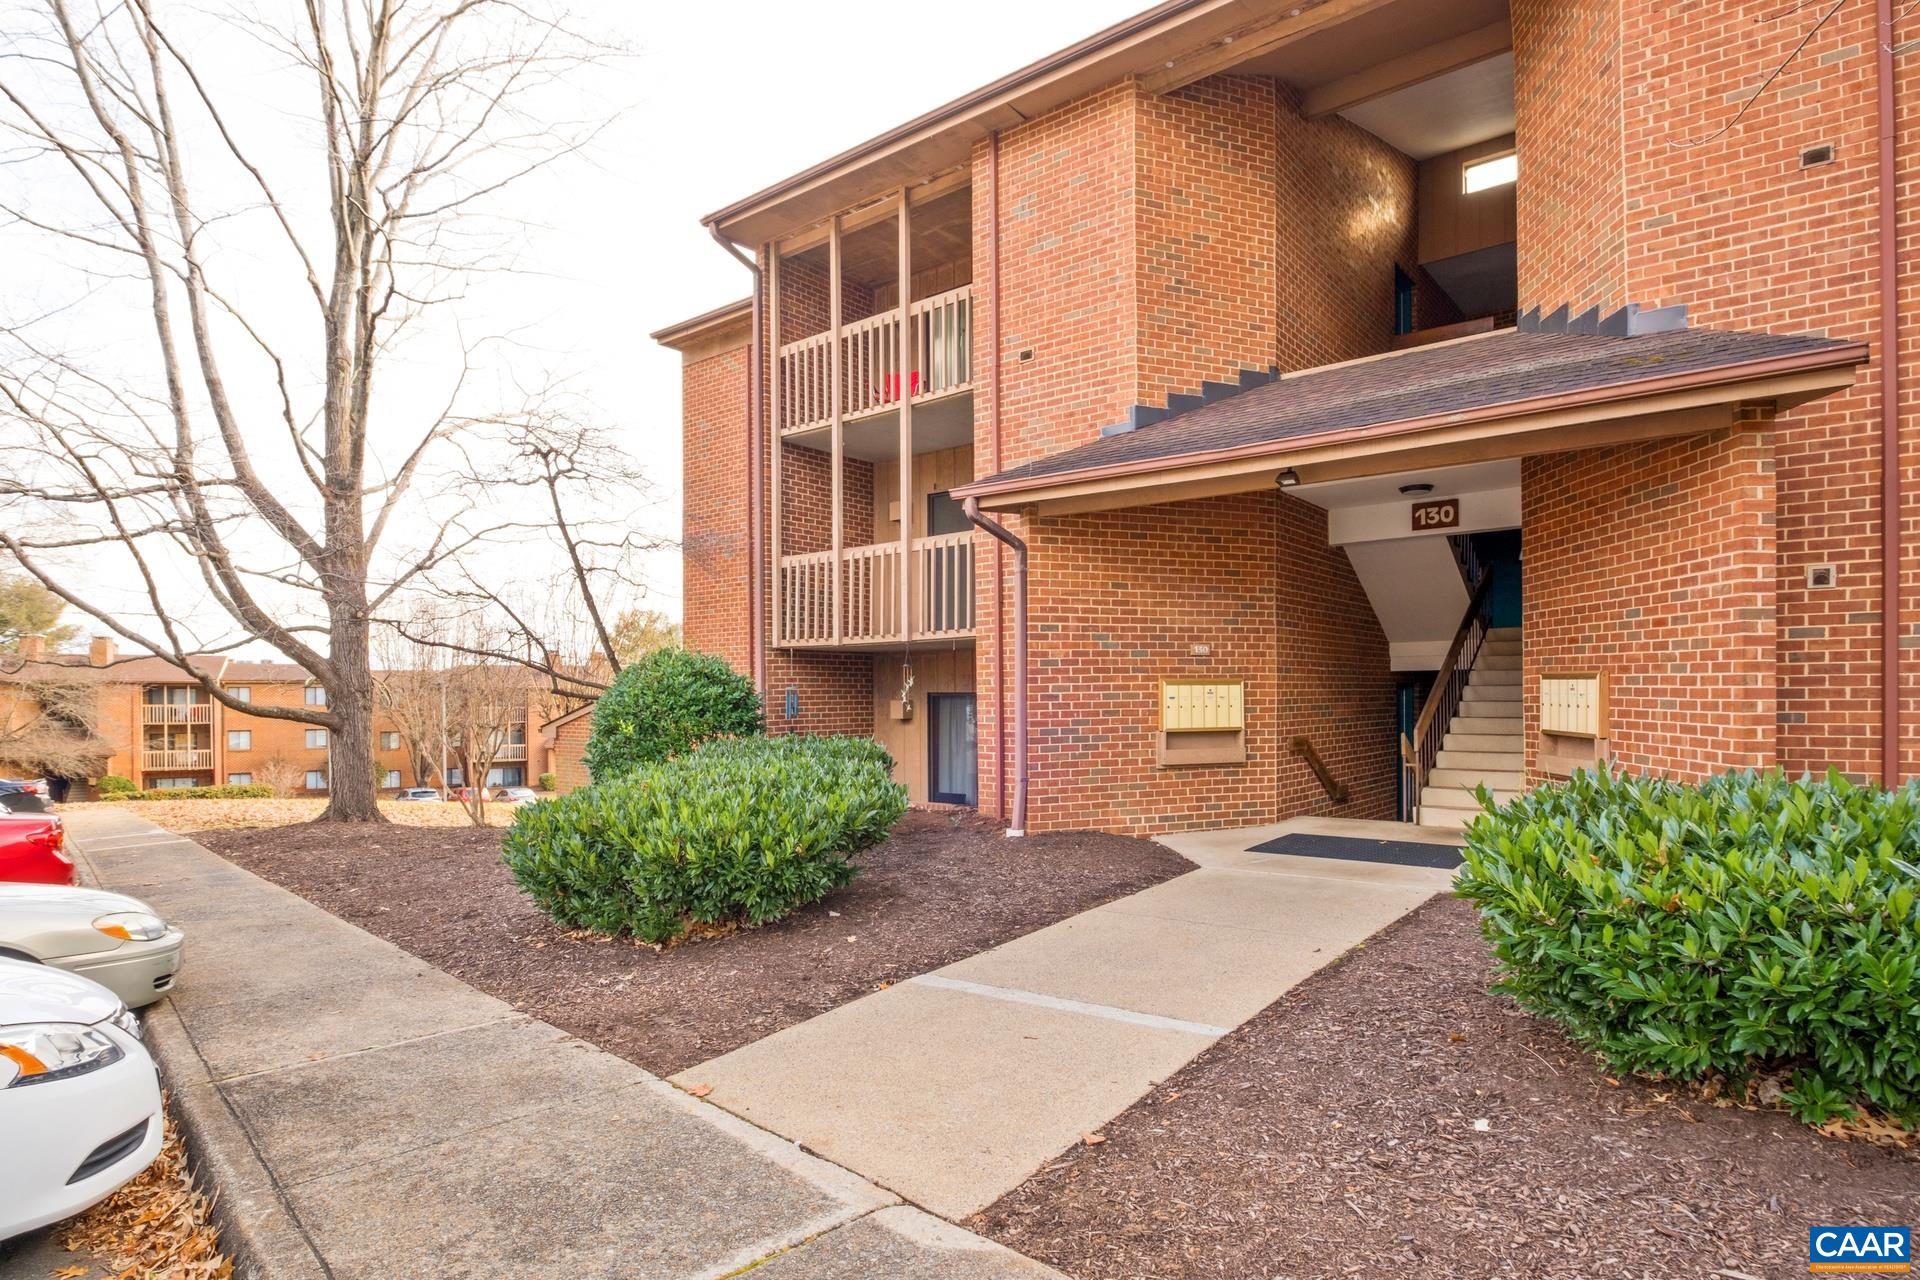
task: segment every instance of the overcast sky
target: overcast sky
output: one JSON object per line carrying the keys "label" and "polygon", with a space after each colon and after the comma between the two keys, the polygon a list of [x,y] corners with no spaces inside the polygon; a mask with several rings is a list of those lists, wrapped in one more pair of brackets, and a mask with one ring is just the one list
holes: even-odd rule
{"label": "overcast sky", "polygon": [[[679,356],[650,342],[648,332],[746,294],[750,275],[707,237],[699,217],[1139,10],[1145,0],[971,0],[962,6],[850,0],[810,7],[756,0],[723,6],[627,0],[573,0],[574,25],[628,52],[605,67],[572,77],[552,94],[554,114],[615,118],[589,151],[505,192],[487,234],[517,270],[475,277],[458,303],[439,309],[383,366],[370,442],[372,479],[390,474],[442,408],[474,334],[492,341],[480,395],[510,401],[530,383],[561,379],[581,410],[617,430],[649,472],[658,498],[641,516],[654,533],[677,538],[681,505]],[[32,220],[0,224],[0,316],[12,323],[36,316],[35,343],[70,355],[106,383],[160,391],[143,286],[114,258],[33,229],[36,222],[91,227],[100,212],[68,171],[14,149],[0,169],[4,207],[30,209]],[[176,0],[158,7],[173,36],[190,49],[246,149],[266,167],[310,246],[329,243],[308,78],[225,16],[240,11],[285,28],[295,0]],[[220,154],[204,121],[188,160],[202,217],[227,208],[252,211],[213,222],[201,238],[212,281],[289,360],[289,376],[311,404],[322,381],[314,311],[290,256],[241,171]],[[306,493],[279,418],[272,368],[243,342],[223,363],[263,471],[279,465],[287,494]],[[57,113],[79,105],[34,36],[47,28],[38,0],[0,0],[1,71]],[[88,600],[154,635],[149,606],[131,564],[96,551],[69,553],[67,571]],[[214,645],[236,634],[183,556],[168,589],[169,615],[188,624],[189,644]],[[681,613],[679,554],[659,551],[642,567],[646,598],[621,600]],[[538,586],[559,570],[553,549],[495,554],[500,574]],[[424,501],[412,510],[412,528],[387,539],[423,547],[449,516]]]}

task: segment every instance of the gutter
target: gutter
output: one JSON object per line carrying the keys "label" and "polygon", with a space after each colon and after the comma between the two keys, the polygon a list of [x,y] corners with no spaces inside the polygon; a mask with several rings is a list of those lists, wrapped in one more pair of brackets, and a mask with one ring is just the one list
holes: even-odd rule
{"label": "gutter", "polygon": [[[1863,342],[1818,351],[1600,387],[1423,416],[1390,423],[1377,423],[1212,449],[1144,458],[1067,470],[995,477],[953,489],[954,497],[964,499],[993,497],[1041,488],[1203,465],[1273,456],[1276,460],[1299,450],[1366,439],[1389,438],[1442,428],[1491,422],[1549,412],[1607,404],[1659,394],[1866,362],[1870,351]],[[1156,431],[1175,426],[1179,417],[1157,424]],[[1284,387],[1289,379],[1284,377],[1267,386]],[[1289,377],[1302,377],[1314,371],[1304,370]]]}
{"label": "gutter", "polygon": [[1014,631],[1014,666],[1015,670],[1014,727],[1015,782],[1012,814],[1007,836],[1013,838],[1025,836],[1029,784],[1028,715],[1028,548],[1026,543],[1004,526],[982,514],[977,498],[968,497],[963,503],[963,510],[969,521],[1012,550],[1015,560]]}
{"label": "gutter", "polygon": [[[988,208],[987,249],[989,281],[989,372],[988,409],[989,447],[993,475],[1004,469],[1001,430],[1001,344],[1000,171],[1001,133],[997,130],[990,135],[988,149]],[[1007,701],[1006,692],[1005,545],[996,539],[993,562],[995,647],[995,814],[1007,817]]]}
{"label": "gutter", "polygon": [[1882,465],[1881,629],[1882,633],[1882,785],[1897,788],[1901,780],[1900,739],[1900,607],[1902,494],[1899,420],[1900,390],[1897,236],[1898,232],[1894,24],[1893,0],[1877,0],[1878,38],[1876,48],[1878,176],[1880,351],[1880,398]]}
{"label": "gutter", "polygon": [[713,240],[752,273],[748,392],[748,433],[746,453],[749,491],[748,536],[750,553],[748,623],[749,662],[756,692],[764,699],[767,688],[767,666],[763,611],[765,607],[764,524],[764,469],[760,449],[764,435],[762,382],[764,359],[764,279],[759,264],[745,255],[713,225],[709,227]]}

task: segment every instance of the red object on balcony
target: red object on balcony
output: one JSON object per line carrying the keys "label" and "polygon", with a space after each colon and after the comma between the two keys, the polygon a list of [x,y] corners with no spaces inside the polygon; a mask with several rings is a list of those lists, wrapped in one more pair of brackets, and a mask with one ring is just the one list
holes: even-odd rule
{"label": "red object on balcony", "polygon": [[59,817],[37,814],[0,816],[0,881],[10,881],[70,885],[77,882],[73,863],[64,850],[64,827]]}
{"label": "red object on balcony", "polygon": [[[890,403],[899,400],[900,375],[896,373],[883,377],[883,401]],[[921,388],[921,376],[918,370],[911,372],[908,377],[909,395],[917,395]]]}

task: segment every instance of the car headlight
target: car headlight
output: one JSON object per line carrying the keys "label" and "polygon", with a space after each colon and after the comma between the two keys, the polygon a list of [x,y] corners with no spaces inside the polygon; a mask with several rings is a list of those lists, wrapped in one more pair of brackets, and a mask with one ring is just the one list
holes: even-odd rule
{"label": "car headlight", "polygon": [[167,931],[166,923],[156,915],[141,911],[127,911],[107,914],[95,919],[91,924],[96,930],[123,941],[151,941],[163,937]]}
{"label": "car headlight", "polygon": [[120,1061],[125,1055],[109,1036],[93,1027],[52,1023],[0,1027],[0,1088],[10,1088],[76,1077]]}
{"label": "car headlight", "polygon": [[143,1041],[143,1028],[136,1015],[122,1004],[108,1020],[130,1037],[137,1041]]}

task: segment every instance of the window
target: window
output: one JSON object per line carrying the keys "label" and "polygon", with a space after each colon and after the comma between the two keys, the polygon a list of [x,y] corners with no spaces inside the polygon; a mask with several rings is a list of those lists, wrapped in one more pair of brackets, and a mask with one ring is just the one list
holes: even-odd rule
{"label": "window", "polygon": [[307,706],[327,706],[327,695],[324,686],[310,685],[304,688],[304,701]]}
{"label": "window", "polygon": [[1463,190],[1465,194],[1472,194],[1502,186],[1514,184],[1517,180],[1517,153],[1512,151],[1468,162],[1463,166]]}
{"label": "window", "polygon": [[149,786],[154,789],[181,789],[206,785],[206,780],[194,777],[162,777],[149,779]]}
{"label": "window", "polygon": [[308,728],[305,732],[305,746],[312,749],[325,748],[327,744],[327,730],[323,728]]}
{"label": "window", "polygon": [[402,786],[400,770],[387,770],[384,775],[382,787],[398,789]]}
{"label": "window", "polygon": [[379,746],[381,750],[398,750],[401,744],[399,731],[382,731],[379,736]]}
{"label": "window", "polygon": [[519,766],[492,767],[488,772],[486,785],[490,787],[517,786],[525,786],[525,773],[523,768]]}
{"label": "window", "polygon": [[242,686],[228,689],[227,691],[234,700],[244,703],[252,703],[252,691],[250,687]]}
{"label": "window", "polygon": [[963,506],[946,491],[929,493],[927,500],[927,531],[930,536],[968,532],[974,528],[964,513]]}
{"label": "window", "polygon": [[457,787],[464,785],[464,779],[463,770],[458,767],[449,767],[446,771],[446,781],[448,785]]}
{"label": "window", "polygon": [[320,770],[308,770],[305,775],[305,789],[312,791],[327,791],[327,776],[325,772]]}
{"label": "window", "polygon": [[251,784],[253,780],[252,774],[248,772],[229,773],[226,777],[226,783],[234,785],[244,785]]}
{"label": "window", "polygon": [[243,751],[251,749],[251,730],[228,730],[226,736],[227,749],[234,751]]}
{"label": "window", "polygon": [[526,742],[526,728],[525,723],[512,725],[509,730],[507,740],[510,745],[523,746]]}
{"label": "window", "polygon": [[1396,336],[1413,333],[1415,314],[1415,281],[1397,264],[1394,269],[1394,324],[1393,331]]}

